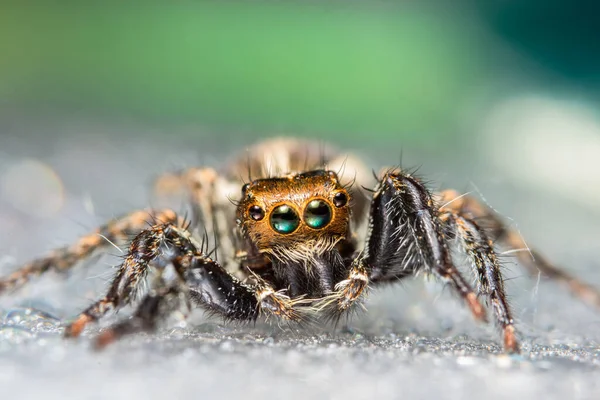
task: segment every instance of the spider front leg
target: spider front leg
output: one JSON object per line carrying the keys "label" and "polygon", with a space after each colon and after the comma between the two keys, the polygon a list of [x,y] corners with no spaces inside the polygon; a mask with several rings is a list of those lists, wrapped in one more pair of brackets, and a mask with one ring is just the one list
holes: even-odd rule
{"label": "spider front leg", "polygon": [[[171,262],[177,274],[177,279],[170,284],[165,284],[164,280],[157,279],[162,286],[152,289],[141,301],[133,315],[128,319],[118,322],[102,332],[96,340],[96,347],[101,348],[125,335],[144,331],[149,333],[157,328],[159,322],[175,312],[184,309],[188,312],[192,303],[222,316],[227,319],[233,319],[243,321],[251,321],[257,318],[259,310],[257,297],[252,289],[242,284],[223,270],[217,262],[201,254],[187,253],[185,246],[181,246],[182,242],[173,242],[166,245],[171,248],[167,257]],[[174,233],[184,242],[190,240],[182,231]],[[187,254],[182,256],[177,254],[182,250]],[[193,249],[193,243],[189,242],[188,246]],[[174,250],[173,245],[177,245],[179,250]]]}
{"label": "spider front leg", "polygon": [[157,319],[166,317],[170,308],[162,306],[168,298],[178,292],[185,293],[190,302],[216,313],[227,319],[246,321],[255,320],[261,312],[291,320],[300,315],[292,308],[297,303],[280,292],[275,292],[269,285],[260,285],[253,287],[245,285],[227,272],[215,261],[202,253],[201,247],[186,230],[171,224],[159,224],[143,231],[133,240],[116,276],[113,280],[106,295],[86,309],[66,329],[64,334],[68,337],[78,336],[89,323],[97,321],[108,312],[122,307],[132,302],[140,287],[140,283],[145,279],[151,267],[162,268],[172,264],[180,277],[180,284],[174,288],[157,287],[143,298],[138,310],[130,320],[117,324],[101,337],[100,342],[132,332],[154,329]]}
{"label": "spider front leg", "polygon": [[391,170],[384,175],[374,193],[371,206],[370,229],[365,249],[362,256],[364,264],[368,266],[371,282],[377,283],[401,279],[423,270],[431,273],[450,285],[455,292],[460,295],[469,307],[474,317],[479,320],[486,320],[486,313],[473,290],[453,264],[443,232],[443,227],[431,195],[422,183],[413,177],[400,171]]}
{"label": "spider front leg", "polygon": [[114,220],[87,234],[78,239],[74,244],[57,249],[44,257],[33,260],[7,276],[0,279],[0,295],[8,291],[17,289],[25,284],[32,278],[52,270],[66,272],[83,260],[89,257],[98,250],[109,247],[114,243],[120,243],[148,226],[148,221],[177,223],[178,219],[176,213],[168,209],[159,211],[145,210],[136,211]]}
{"label": "spider front leg", "polygon": [[439,218],[430,193],[418,180],[400,171],[389,171],[383,177],[374,192],[369,220],[369,232],[365,248],[352,263],[348,278],[337,284],[335,294],[327,297],[336,299],[339,311],[345,311],[358,299],[369,283],[375,284],[399,280],[422,270],[429,272],[446,282],[461,296],[469,307],[474,317],[479,320],[486,320],[486,313],[476,294],[452,263],[443,232],[442,222]]}
{"label": "spider front leg", "polygon": [[254,321],[262,312],[289,321],[298,321],[302,315],[293,307],[302,300],[293,300],[265,285],[254,288],[242,284],[235,278],[230,275],[211,259],[198,255],[188,256],[174,258],[173,264],[181,278],[176,285],[164,286],[152,291],[143,298],[133,315],[128,319],[118,322],[102,332],[95,341],[96,348],[100,349],[126,335],[142,332],[150,332],[155,331],[160,321],[184,307],[189,311],[190,302],[228,320]]}
{"label": "spider front leg", "polygon": [[335,301],[337,314],[340,314],[350,309],[362,296],[368,287],[369,281],[368,271],[367,270],[362,259],[358,258],[352,263],[348,277],[335,285],[335,292],[325,297],[325,298],[317,308],[323,308],[328,306]]}

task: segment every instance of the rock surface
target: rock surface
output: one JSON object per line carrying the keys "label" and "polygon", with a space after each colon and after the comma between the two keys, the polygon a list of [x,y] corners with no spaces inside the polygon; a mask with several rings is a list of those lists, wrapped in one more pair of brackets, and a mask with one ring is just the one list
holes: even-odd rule
{"label": "rock surface", "polygon": [[[600,313],[585,306],[555,284],[528,278],[505,256],[508,289],[519,321],[523,352],[521,356],[506,356],[500,351],[498,333],[492,328],[475,324],[460,302],[437,284],[419,279],[372,293],[367,312],[334,328],[316,328],[309,331],[285,330],[259,323],[255,326],[226,326],[197,312],[186,325],[166,327],[156,334],[131,336],[98,353],[91,349],[90,340],[99,328],[89,329],[80,340],[62,340],[60,324],[98,296],[112,272],[118,253],[115,249],[112,256],[95,260],[90,268],[79,268],[66,280],[52,274],[13,294],[0,299],[0,382],[4,398],[90,399],[173,398],[319,398],[342,399],[355,398],[494,399],[599,399],[600,391]],[[62,211],[43,219],[10,206],[10,193],[3,193],[0,215],[0,272],[5,273],[22,262],[68,242],[95,225],[129,208],[144,206],[148,184],[153,174],[176,166],[213,163],[221,157],[199,150],[201,157],[183,147],[169,149],[169,157],[164,157],[164,143],[136,145],[135,136],[119,142],[102,142],[102,135],[63,137],[34,141],[14,133],[4,141],[5,156],[0,167],[14,164],[26,157],[40,159],[60,176],[65,187]],[[447,171],[442,180],[463,186],[473,179],[495,206],[515,218],[542,250],[600,288],[597,218],[589,218],[589,212],[550,196],[514,186],[507,180],[488,181],[483,174],[491,172],[483,164],[481,175],[466,174],[458,159],[450,166],[437,159],[431,161],[428,172],[440,167]]]}

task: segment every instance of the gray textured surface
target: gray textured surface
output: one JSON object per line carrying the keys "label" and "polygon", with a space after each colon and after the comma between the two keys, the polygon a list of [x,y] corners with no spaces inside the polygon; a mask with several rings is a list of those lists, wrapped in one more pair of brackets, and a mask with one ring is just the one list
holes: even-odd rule
{"label": "gray textured surface", "polygon": [[[508,357],[500,354],[499,337],[495,329],[475,324],[460,302],[436,284],[418,280],[372,293],[367,306],[370,311],[337,328],[294,333],[262,325],[245,327],[223,326],[217,321],[207,321],[199,312],[186,327],[166,328],[158,334],[130,337],[100,353],[90,350],[89,339],[97,327],[75,342],[61,339],[57,319],[24,314],[18,307],[31,306],[60,318],[70,317],[100,293],[117,259],[106,256],[89,269],[81,268],[66,280],[50,275],[13,295],[0,299],[0,310],[4,320],[0,332],[0,383],[4,398],[216,398],[220,397],[351,398],[436,398],[447,399],[554,398],[587,399],[600,398],[600,312],[591,310],[551,283],[528,278],[505,256],[508,289],[518,318],[524,349],[522,357]],[[134,132],[119,140],[87,125],[30,126],[22,123],[5,128],[1,137],[1,171],[29,156],[49,164],[61,177],[67,191],[63,209],[50,217],[38,218],[16,210],[4,192],[0,201],[0,270],[4,273],[19,263],[69,241],[104,220],[129,209],[145,205],[148,183],[155,172],[204,162],[216,165],[234,144],[229,143],[216,150],[194,143],[173,144],[173,137],[145,144]],[[510,181],[484,161],[435,157],[404,149],[406,163],[423,164],[423,173],[438,183],[463,189],[471,180],[495,207],[516,220],[525,235],[548,255],[600,286],[597,253],[597,215],[550,194],[531,191]],[[366,148],[372,159],[397,161],[394,149],[383,155]]]}

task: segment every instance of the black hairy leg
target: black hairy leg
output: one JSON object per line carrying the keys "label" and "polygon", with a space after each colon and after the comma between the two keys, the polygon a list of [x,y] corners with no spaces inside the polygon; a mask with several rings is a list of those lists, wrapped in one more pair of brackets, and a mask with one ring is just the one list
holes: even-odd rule
{"label": "black hairy leg", "polygon": [[338,282],[334,288],[335,290],[327,295],[317,302],[315,308],[320,311],[327,310],[327,316],[333,320],[337,320],[363,297],[369,285],[369,278],[368,271],[363,259],[359,257],[353,261],[346,278]]}
{"label": "black hairy leg", "polygon": [[537,277],[539,273],[544,277],[554,280],[566,287],[576,296],[592,306],[600,308],[600,291],[547,260],[540,252],[528,246],[518,231],[507,226],[498,214],[475,198],[468,195],[463,195],[453,190],[448,190],[441,193],[442,211],[449,211],[463,215],[476,222],[483,228],[492,241],[510,250],[514,250],[518,261],[532,277]]}
{"label": "black hairy leg", "polygon": [[152,330],[157,320],[164,317],[165,307],[159,307],[167,299],[161,299],[161,293],[172,294],[174,290],[179,290],[189,296],[188,301],[229,319],[250,321],[256,319],[261,311],[290,321],[301,316],[294,308],[298,303],[264,283],[252,287],[243,284],[224,270],[218,263],[204,254],[200,244],[195,241],[189,232],[172,224],[158,224],[139,233],[132,242],[122,263],[105,296],[86,309],[70,324],[66,327],[65,335],[69,337],[78,336],[88,324],[97,321],[108,312],[124,307],[134,301],[151,267],[162,270],[172,264],[180,278],[180,285],[174,289],[167,289],[163,286],[154,289],[145,297],[130,322],[121,323],[106,335],[118,335],[141,330]]}
{"label": "black hairy leg", "polygon": [[158,211],[148,210],[138,210],[116,219],[79,238],[76,242],[71,245],[56,249],[47,255],[29,262],[7,276],[0,279],[0,294],[17,289],[25,284],[32,278],[52,270],[62,272],[66,272],[97,251],[112,246],[112,243],[122,243],[149,225],[149,221],[160,222],[170,222],[177,223],[177,215],[172,211],[167,209]]}
{"label": "black hairy leg", "polygon": [[431,273],[449,285],[466,303],[476,320],[486,320],[486,313],[475,292],[453,264],[444,233],[444,228],[431,194],[419,180],[400,171],[394,170],[387,172],[380,181],[373,195],[369,224],[370,228],[366,246],[362,254],[362,263],[368,266],[370,279],[373,284],[394,281],[422,272]]}
{"label": "black hairy leg", "polygon": [[459,241],[462,247],[472,262],[478,284],[478,293],[488,296],[495,314],[497,322],[503,333],[504,348],[509,352],[515,353],[519,352],[519,345],[516,337],[512,313],[506,299],[503,279],[500,269],[500,265],[491,240],[487,236],[484,230],[479,227],[476,222],[461,214],[447,212],[440,215],[440,219],[445,222],[453,234]]}
{"label": "black hairy leg", "polygon": [[143,298],[133,315],[129,318],[123,321],[117,322],[102,332],[95,340],[95,348],[101,349],[124,336],[140,332],[153,332],[157,327],[157,322],[165,316],[170,314],[180,308],[182,304],[181,298],[182,294],[180,290],[174,286],[163,287],[148,294]]}
{"label": "black hairy leg", "polygon": [[225,272],[218,264],[208,257],[196,254],[175,255],[171,262],[177,274],[177,279],[170,284],[159,278],[160,286],[152,289],[143,297],[132,316],[111,326],[102,332],[96,339],[96,348],[102,348],[125,335],[141,332],[152,332],[158,327],[158,323],[179,310],[187,314],[192,304],[201,306],[210,311],[231,320],[251,321],[257,318],[259,310],[257,298],[251,288],[240,284],[237,280]]}

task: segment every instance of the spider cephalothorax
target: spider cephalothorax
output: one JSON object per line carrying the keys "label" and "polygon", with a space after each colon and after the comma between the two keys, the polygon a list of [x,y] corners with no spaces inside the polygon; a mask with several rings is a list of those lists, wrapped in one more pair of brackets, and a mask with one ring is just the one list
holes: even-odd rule
{"label": "spider cephalothorax", "polygon": [[237,208],[237,221],[245,238],[255,245],[260,252],[270,254],[276,257],[295,260],[304,259],[311,253],[320,253],[332,249],[341,239],[346,239],[349,233],[350,212],[348,191],[340,184],[335,171],[317,170],[310,172],[290,175],[278,178],[259,179],[244,185],[241,200]]}
{"label": "spider cephalothorax", "polygon": [[283,177],[259,179],[243,186],[241,201],[237,208],[237,221],[247,247],[255,249],[270,261],[276,277],[280,280],[289,282],[292,294],[323,295],[334,290],[334,275],[343,273],[346,268],[336,248],[341,241],[347,241],[350,231],[350,215],[349,192],[340,184],[336,172],[323,170],[288,175]]}
{"label": "spider cephalothorax", "polygon": [[[65,330],[66,336],[78,336],[87,324],[98,320],[109,311],[120,308],[141,298],[134,315],[106,330],[98,337],[97,345],[104,345],[125,334],[155,328],[157,323],[176,309],[195,305],[232,320],[254,321],[262,314],[290,321],[298,321],[308,315],[325,312],[340,316],[361,300],[368,287],[399,281],[422,271],[435,276],[449,285],[470,309],[476,319],[485,320],[487,313],[479,298],[484,294],[491,305],[497,324],[502,331],[505,351],[519,352],[512,314],[506,298],[501,269],[496,252],[498,245],[518,249],[527,247],[518,233],[508,228],[496,214],[473,198],[450,190],[433,195],[420,180],[399,168],[385,170],[372,182],[361,163],[349,155],[340,156],[313,143],[289,139],[278,139],[262,143],[232,162],[220,173],[210,168],[194,168],[161,177],[156,184],[159,191],[188,195],[193,215],[189,223],[170,210],[135,211],[84,236],[75,243],[28,263],[0,281],[0,293],[21,286],[33,276],[52,270],[68,270],[96,250],[115,242],[127,243],[128,249],[106,295],[82,312]],[[563,283],[584,300],[600,307],[600,294],[593,288],[552,265],[532,249],[516,253],[520,262],[533,274],[543,273]],[[476,291],[457,270],[451,249],[457,245],[467,257],[477,281]],[[216,258],[211,257],[205,240],[215,237]],[[149,292],[137,297],[148,278],[149,272],[153,272]],[[238,182],[245,165],[251,181],[245,184]],[[359,193],[357,187],[373,187],[370,198]],[[356,184],[342,183],[344,173],[348,174]],[[485,229],[479,224],[482,219],[488,220]],[[171,266],[175,274],[163,274]]]}

